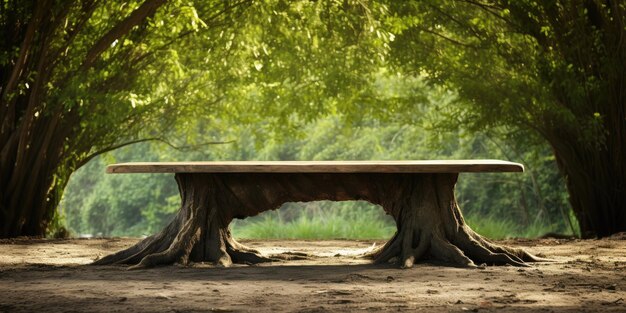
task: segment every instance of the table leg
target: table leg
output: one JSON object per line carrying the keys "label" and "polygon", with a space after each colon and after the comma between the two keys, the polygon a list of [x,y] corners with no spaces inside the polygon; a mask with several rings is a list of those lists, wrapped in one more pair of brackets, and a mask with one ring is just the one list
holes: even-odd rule
{"label": "table leg", "polygon": [[134,246],[96,261],[94,265],[119,264],[130,264],[132,269],[179,263],[186,264],[190,262],[210,262],[223,266],[228,266],[234,263],[256,263],[272,261],[272,259],[261,256],[257,251],[246,247],[235,241],[231,235],[228,224],[233,220],[228,211],[228,204],[223,201],[218,204],[218,199],[224,200],[230,198],[218,193],[225,193],[224,188],[220,188],[220,182],[215,176],[206,174],[176,174],[176,179],[178,183],[181,197],[181,209],[172,222],[159,233],[146,238]]}
{"label": "table leg", "polygon": [[476,263],[499,264],[509,264],[519,266],[526,266],[525,261],[538,261],[539,259],[521,249],[505,247],[491,242],[473,231],[465,222],[454,195],[454,188],[459,174],[416,174],[408,181],[409,186],[404,186],[404,192],[396,199],[391,199],[383,202],[383,207],[395,218],[398,229],[394,237],[381,248],[371,255],[377,263],[385,263],[394,260],[405,268],[412,267],[415,262],[421,259],[432,259],[442,261],[464,267],[473,267]]}

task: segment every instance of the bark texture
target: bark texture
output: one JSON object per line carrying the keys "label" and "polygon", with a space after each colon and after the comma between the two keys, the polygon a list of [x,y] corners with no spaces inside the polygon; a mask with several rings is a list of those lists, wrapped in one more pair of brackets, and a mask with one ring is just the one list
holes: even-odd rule
{"label": "bark texture", "polygon": [[[624,155],[626,155],[626,145],[620,142],[620,145],[611,145],[607,144],[604,148],[590,149],[572,144],[568,146],[558,144],[559,150],[555,149],[556,158],[561,172],[565,175],[569,195],[569,199],[580,226],[580,233],[582,238],[606,237],[617,233],[626,231],[626,166],[624,162]],[[616,141],[624,141],[624,136],[620,138],[610,138]]]}
{"label": "bark texture", "polygon": [[95,265],[116,264],[130,264],[132,269],[177,263],[186,264],[190,262],[210,262],[224,266],[234,263],[259,263],[273,260],[236,242],[231,236],[228,225],[235,218],[243,218],[279,208],[283,203],[323,200],[365,200],[379,205],[396,220],[398,231],[386,245],[371,255],[378,264],[393,261],[404,267],[410,267],[418,260],[433,259],[459,266],[473,266],[477,263],[523,265],[525,261],[538,261],[535,257],[520,249],[503,247],[490,242],[474,232],[466,225],[454,197],[454,189],[458,174],[409,174],[347,173],[328,174],[322,173],[273,174],[261,173],[247,174],[237,173],[203,174],[180,173],[176,175],[182,201],[181,210],[171,223],[159,233],[145,239],[134,246],[96,261]]}

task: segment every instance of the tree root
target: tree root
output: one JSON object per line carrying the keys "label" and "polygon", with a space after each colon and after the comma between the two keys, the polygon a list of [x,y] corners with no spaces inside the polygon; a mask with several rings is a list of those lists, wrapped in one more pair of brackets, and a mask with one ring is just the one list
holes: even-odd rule
{"label": "tree root", "polygon": [[204,246],[211,254],[202,256],[198,249],[203,245],[198,243],[202,233],[201,228],[188,226],[183,228],[172,240],[164,240],[164,234],[167,229],[158,235],[149,237],[127,249],[95,261],[92,265],[130,264],[129,270],[141,269],[174,264],[188,265],[193,262],[210,262],[218,266],[227,267],[235,263],[252,265],[259,263],[277,261],[276,258],[263,256],[256,250],[247,247],[234,240],[227,229],[218,232],[221,236],[204,243]]}
{"label": "tree root", "polygon": [[166,265],[177,263],[184,265],[194,262],[211,262],[217,265],[226,267],[235,263],[252,264],[275,261],[275,259],[262,256],[258,251],[244,246],[233,239],[228,226],[231,220],[221,215],[215,203],[215,190],[203,181],[198,182],[196,176],[190,175],[176,176],[180,186],[182,202],[181,209],[172,222],[158,234],[149,237],[129,248],[95,261],[93,265],[124,264],[130,265],[129,270]]}
{"label": "tree root", "polygon": [[525,262],[550,261],[547,259],[539,258],[521,249],[501,246],[491,242],[472,231],[466,226],[460,229],[458,234],[452,239],[448,239],[441,233],[433,233],[427,230],[410,229],[401,232],[381,248],[368,255],[378,264],[390,262],[394,262],[404,268],[410,268],[418,261],[424,259],[436,260],[461,267],[475,267],[479,264],[498,265],[510,265],[524,267],[530,266]]}
{"label": "tree root", "polygon": [[296,252],[288,251],[279,254],[275,254],[271,255],[271,258],[278,260],[288,261],[293,260],[309,260],[313,258],[313,256],[309,254],[301,252]]}
{"label": "tree root", "polygon": [[502,246],[491,242],[473,231],[465,222],[462,216],[453,193],[456,176],[452,174],[446,175],[439,174],[414,182],[415,192],[393,211],[389,212],[395,217],[398,226],[398,230],[394,237],[382,247],[367,256],[372,257],[375,263],[385,263],[393,261],[404,268],[411,268],[417,260],[432,259],[462,267],[474,267],[478,264],[528,266],[527,262],[548,261],[532,255],[522,249]]}

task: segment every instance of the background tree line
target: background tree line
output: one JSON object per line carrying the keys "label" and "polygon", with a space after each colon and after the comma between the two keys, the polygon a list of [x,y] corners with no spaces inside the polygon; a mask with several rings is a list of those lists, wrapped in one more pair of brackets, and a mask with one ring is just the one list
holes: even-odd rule
{"label": "background tree line", "polygon": [[[464,158],[473,157],[508,158],[524,162],[526,173],[498,174],[463,174],[458,185],[459,202],[471,225],[480,232],[493,237],[524,236],[540,236],[550,232],[575,233],[575,220],[568,204],[566,191],[549,149],[537,147],[521,154],[517,147],[504,144],[501,139],[487,134],[470,133],[462,129],[436,135],[414,125],[365,120],[348,123],[341,116],[329,116],[306,125],[298,137],[260,143],[254,137],[255,130],[247,127],[238,130],[237,141],[222,145],[214,145],[193,151],[177,150],[166,144],[141,144],[121,149],[93,161],[74,174],[60,207],[72,233],[99,236],[138,236],[151,234],[161,229],[176,213],[180,202],[178,191],[171,175],[157,174],[104,175],[106,163],[153,160],[335,160]],[[387,238],[396,229],[393,220],[385,216],[382,209],[363,202],[335,203],[318,202],[309,204],[288,204],[276,212],[270,212],[234,224],[235,236],[258,238],[277,237],[318,238],[346,237],[355,238]]]}

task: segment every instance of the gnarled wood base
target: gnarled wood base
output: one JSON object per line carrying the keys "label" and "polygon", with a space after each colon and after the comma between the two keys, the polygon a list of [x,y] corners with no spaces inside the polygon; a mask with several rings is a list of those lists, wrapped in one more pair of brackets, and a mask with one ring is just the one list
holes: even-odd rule
{"label": "gnarled wood base", "polygon": [[464,267],[473,267],[475,263],[498,264],[508,264],[518,266],[526,266],[526,262],[540,261],[540,259],[520,249],[505,247],[492,243],[473,231],[465,222],[459,209],[453,193],[453,189],[456,182],[456,175],[427,175],[413,181],[415,191],[403,200],[392,213],[397,223],[398,230],[392,239],[384,246],[370,255],[378,263],[384,263],[393,260],[404,268],[410,268],[418,260],[426,258],[438,260]]}
{"label": "gnarled wood base", "polygon": [[178,183],[182,201],[181,209],[172,222],[158,234],[146,238],[134,246],[96,261],[93,265],[120,264],[130,264],[133,269],[178,263],[186,265],[190,262],[210,262],[223,266],[229,266],[233,263],[244,263],[248,264],[272,261],[272,259],[261,256],[258,251],[246,247],[237,242],[232,238],[228,225],[233,219],[217,206],[218,193],[226,191],[217,187],[216,183],[211,176],[203,175],[177,175],[176,179]]}
{"label": "gnarled wood base", "polygon": [[326,200],[365,200],[382,206],[396,221],[398,230],[392,239],[383,247],[370,255],[378,264],[394,260],[403,267],[411,267],[416,261],[429,258],[460,266],[474,266],[479,263],[525,266],[527,262],[541,260],[520,249],[504,247],[490,242],[470,229],[465,223],[454,197],[454,187],[458,174],[446,174],[310,173],[275,174],[261,173],[252,174],[232,173],[209,174],[195,173],[180,173],[176,176],[183,205],[174,220],[161,232],[145,239],[134,246],[96,261],[95,265],[114,264],[131,264],[131,269],[178,263],[209,262],[224,266],[234,263],[260,263],[274,260],[263,256],[256,251],[239,244],[232,238],[228,226],[232,219],[252,216],[264,211],[276,209],[286,202]]}

